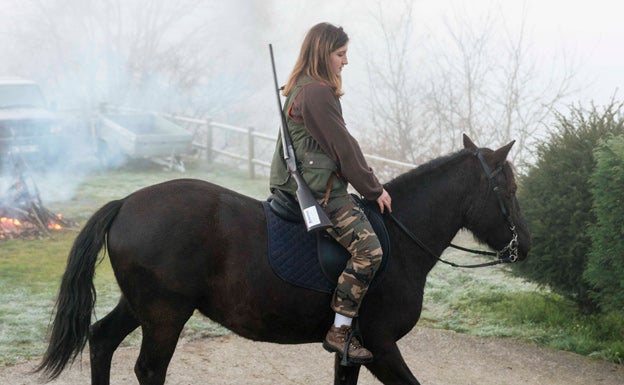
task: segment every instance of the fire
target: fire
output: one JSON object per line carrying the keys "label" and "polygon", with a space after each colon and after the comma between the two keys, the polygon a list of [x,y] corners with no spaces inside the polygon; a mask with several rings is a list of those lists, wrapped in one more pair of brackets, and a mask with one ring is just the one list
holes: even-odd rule
{"label": "fire", "polygon": [[0,217],[0,234],[4,239],[4,234],[7,233],[14,233],[19,232],[19,228],[23,225],[19,219],[14,218]]}
{"label": "fire", "polygon": [[[49,230],[62,230],[63,228],[61,224],[52,220],[50,220],[47,226]],[[56,214],[56,218],[60,221],[62,222],[63,219],[62,214]]]}
{"label": "fire", "polygon": [[0,219],[0,225],[1,223],[3,227],[17,227],[21,226],[21,221],[20,223],[19,219],[3,217],[1,218]]}
{"label": "fire", "polygon": [[28,168],[23,159],[9,157],[12,161],[11,175],[15,177],[11,185],[4,192],[0,191],[0,239],[24,238],[29,239],[39,238],[50,235],[50,231],[58,231],[78,224],[71,221],[64,220],[61,214],[56,214],[44,207],[34,179],[26,173]]}
{"label": "fire", "polygon": [[0,239],[9,238],[11,234],[15,234],[20,232],[20,228],[23,226],[20,220],[15,218],[0,217]]}
{"label": "fire", "polygon": [[[34,235],[32,233],[36,230],[37,226],[31,222],[18,219],[19,218],[0,217],[0,239],[7,239],[19,237],[23,237],[25,235]],[[63,229],[62,225],[63,221],[61,214],[56,214],[54,218],[50,218],[46,226],[47,230],[58,231]]]}

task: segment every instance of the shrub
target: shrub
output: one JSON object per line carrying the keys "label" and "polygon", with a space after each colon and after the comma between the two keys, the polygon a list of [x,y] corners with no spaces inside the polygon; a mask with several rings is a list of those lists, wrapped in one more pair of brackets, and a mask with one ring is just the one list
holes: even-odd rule
{"label": "shrub", "polygon": [[593,198],[593,208],[597,222],[588,231],[592,242],[592,246],[584,276],[593,289],[591,294],[602,310],[609,311],[624,309],[624,179],[624,136],[617,136],[604,141],[595,151],[596,167],[591,178],[591,190]]}
{"label": "shrub", "polygon": [[557,113],[557,130],[550,136],[549,140],[538,147],[536,164],[528,169],[527,175],[521,177],[521,188],[518,194],[532,237],[532,246],[531,257],[524,262],[514,266],[514,272],[549,288],[574,301],[586,310],[595,310],[595,305],[589,294],[591,286],[582,278],[591,246],[591,240],[586,230],[597,221],[592,209],[592,195],[590,189],[590,177],[595,167],[593,152],[600,139],[611,133],[616,134],[624,134],[624,120],[620,113],[622,106],[613,103],[600,112],[594,107],[589,111],[574,107],[570,107],[570,117]]}

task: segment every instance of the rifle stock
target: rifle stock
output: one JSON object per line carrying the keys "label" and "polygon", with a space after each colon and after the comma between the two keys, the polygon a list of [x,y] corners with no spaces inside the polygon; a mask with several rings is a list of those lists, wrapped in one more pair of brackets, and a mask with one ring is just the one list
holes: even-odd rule
{"label": "rifle stock", "polygon": [[278,107],[282,123],[280,129],[285,160],[290,174],[294,179],[297,185],[296,195],[305,224],[308,232],[313,231],[320,230],[332,227],[332,224],[325,212],[314,197],[311,191],[300,174],[297,169],[295,154],[287,128],[287,121],[282,108],[279,85],[278,84],[272,45],[269,43],[269,47],[275,87],[277,98]]}

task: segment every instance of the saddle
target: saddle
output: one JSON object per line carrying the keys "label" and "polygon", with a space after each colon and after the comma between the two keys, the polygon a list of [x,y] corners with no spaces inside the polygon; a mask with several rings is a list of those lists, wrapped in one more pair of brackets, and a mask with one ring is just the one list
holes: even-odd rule
{"label": "saddle", "polygon": [[[279,190],[275,191],[263,204],[267,221],[269,243],[268,248],[269,262],[274,272],[282,279],[294,285],[321,292],[332,293],[335,288],[339,277],[351,256],[349,252],[336,241],[326,231],[320,231],[313,233],[308,233],[305,228],[298,203],[289,195]],[[376,204],[352,195],[367,216],[382,245],[383,256],[381,265],[377,272],[369,290],[373,289],[381,280],[388,261],[389,251],[389,240],[383,219]]]}

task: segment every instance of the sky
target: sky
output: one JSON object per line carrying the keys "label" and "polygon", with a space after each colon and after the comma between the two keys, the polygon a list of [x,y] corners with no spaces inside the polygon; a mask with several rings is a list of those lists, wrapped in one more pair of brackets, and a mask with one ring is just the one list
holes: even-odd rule
{"label": "sky", "polygon": [[[615,0],[414,0],[413,22],[416,40],[421,38],[420,34],[440,34],[444,26],[444,20],[452,19],[456,14],[476,21],[489,12],[505,18],[504,25],[517,29],[524,17],[527,37],[533,49],[544,59],[565,54],[567,60],[572,61],[578,73],[577,80],[583,91],[576,98],[584,101],[593,100],[600,104],[607,103],[617,88],[624,91],[624,52],[621,48],[624,40],[624,27],[621,20],[624,9],[624,3]],[[249,40],[261,48],[253,65],[266,65],[266,44],[272,42],[276,50],[279,75],[285,78],[293,63],[300,43],[306,31],[314,24],[321,21],[327,21],[343,26],[352,39],[351,50],[356,54],[380,35],[379,29],[371,25],[372,16],[380,10],[389,15],[392,9],[401,9],[404,0],[232,0],[221,2],[204,1],[219,5],[218,18],[206,20],[206,23],[216,23],[233,50],[250,48]],[[0,29],[24,8],[20,0],[0,0]],[[353,61],[350,67],[357,71],[358,63]],[[10,55],[4,51],[0,48],[0,55]],[[143,0],[130,0],[131,3],[139,3]],[[245,31],[240,36],[236,36],[239,31]],[[352,59],[360,59],[357,55],[353,55]]]}
{"label": "sky", "polygon": [[607,104],[617,88],[620,99],[624,93],[624,50],[622,50],[624,39],[624,27],[622,23],[622,13],[624,9],[624,3],[614,0],[570,1],[556,0],[546,0],[536,1],[526,1],[529,7],[528,24],[534,28],[535,43],[543,47],[544,52],[553,52],[558,49],[565,49],[574,54],[579,62],[579,69],[589,85],[587,89],[582,92],[581,99],[592,99],[599,104]]}

